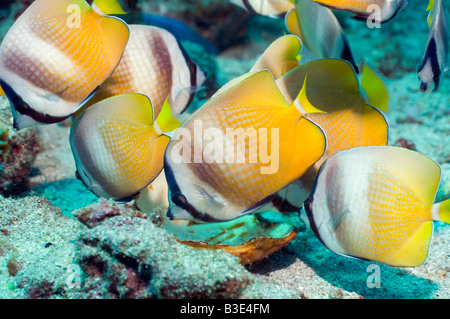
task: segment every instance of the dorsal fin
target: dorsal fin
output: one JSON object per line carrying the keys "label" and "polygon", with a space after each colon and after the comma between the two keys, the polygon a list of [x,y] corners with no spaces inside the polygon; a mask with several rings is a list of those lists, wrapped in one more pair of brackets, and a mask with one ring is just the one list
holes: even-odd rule
{"label": "dorsal fin", "polygon": [[290,106],[277,86],[271,73],[267,70],[257,72],[251,72],[239,78],[239,82],[232,80],[232,85],[226,84],[226,89],[221,89],[219,94],[216,93],[208,103],[219,103],[223,100],[228,102],[231,98],[232,100],[245,99],[250,99],[256,104],[267,104],[283,106]]}

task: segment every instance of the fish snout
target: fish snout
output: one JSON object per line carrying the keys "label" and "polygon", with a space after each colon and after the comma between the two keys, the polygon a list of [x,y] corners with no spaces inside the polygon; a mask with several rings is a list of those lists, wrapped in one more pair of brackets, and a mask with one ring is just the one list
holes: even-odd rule
{"label": "fish snout", "polygon": [[420,92],[426,92],[428,88],[428,83],[424,82],[421,82],[420,85]]}
{"label": "fish snout", "polygon": [[170,207],[169,208],[166,213],[166,216],[170,219],[168,220],[173,220],[175,219],[173,213],[173,212]]}

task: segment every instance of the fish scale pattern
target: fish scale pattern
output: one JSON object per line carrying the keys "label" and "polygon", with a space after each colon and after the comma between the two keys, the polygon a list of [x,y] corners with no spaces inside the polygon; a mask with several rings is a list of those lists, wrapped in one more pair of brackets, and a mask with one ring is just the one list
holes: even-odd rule
{"label": "fish scale pattern", "polygon": [[[8,69],[26,79],[36,86],[44,89],[51,94],[57,94],[66,101],[80,101],[89,95],[95,87],[99,85],[109,74],[111,67],[101,39],[102,35],[98,19],[89,15],[81,15],[81,24],[89,27],[81,28],[70,28],[67,24],[67,15],[55,17],[39,17],[25,21],[12,30],[12,34],[8,37],[10,41],[5,45],[5,49],[2,53],[4,57],[4,64]],[[39,59],[34,58],[39,55]]]}
{"label": "fish scale pattern", "polygon": [[[261,199],[261,194],[273,193],[277,191],[289,173],[287,169],[292,160],[288,158],[281,151],[280,156],[280,163],[288,164],[280,166],[276,174],[260,174],[260,167],[268,165],[261,163],[259,155],[260,154],[259,143],[250,143],[248,138],[234,138],[234,149],[245,149],[245,163],[203,163],[191,166],[198,176],[209,183],[214,189],[223,194],[232,193],[231,200],[237,203],[253,203]],[[226,134],[226,128],[241,129],[257,132],[258,141],[267,141],[267,154],[271,155],[271,137],[270,128],[277,127],[283,127],[287,128],[279,131],[280,151],[288,144],[291,135],[289,122],[297,119],[286,117],[288,108],[274,107],[270,105],[256,105],[250,100],[242,100],[239,107],[232,103],[228,105],[226,103],[216,108],[211,108],[209,113],[204,115],[202,119],[204,127],[212,127],[221,128],[222,132]],[[232,153],[232,146],[224,144],[224,160],[227,153]],[[258,163],[251,163],[248,157],[258,153]],[[259,135],[258,128],[268,128],[266,137],[263,129]]]}
{"label": "fish scale pattern", "polygon": [[[351,178],[358,178],[362,176],[367,176],[359,180],[365,181],[366,185],[354,183],[356,194],[351,194],[352,189],[345,189],[345,193],[339,195],[345,197],[343,201],[335,200],[346,205],[352,205],[349,210],[352,214],[344,214],[341,221],[336,225],[335,234],[336,238],[348,254],[355,256],[388,263],[395,259],[396,254],[407,239],[411,238],[419,227],[427,220],[428,209],[424,206],[412,191],[387,170],[383,167],[383,163],[371,163],[373,169],[367,168],[366,163],[353,163],[351,168],[352,172]],[[338,208],[335,212],[341,212]]]}
{"label": "fish scale pattern", "polygon": [[[102,177],[107,183],[104,188],[110,187],[114,188],[113,193],[123,194],[134,188],[139,187],[143,188],[149,183],[148,176],[152,176],[152,164],[156,162],[153,160],[156,141],[150,137],[155,133],[153,128],[140,125],[135,125],[111,118],[99,119],[97,127],[98,139],[94,144],[100,146],[94,154],[96,163],[102,163]],[[132,152],[128,149],[127,145],[136,145]]]}
{"label": "fish scale pattern", "polygon": [[172,72],[173,68],[171,58],[172,53],[168,51],[168,47],[164,43],[163,35],[167,37],[167,33],[163,30],[141,26],[131,26],[130,38],[121,61],[113,73],[100,87],[94,98],[88,103],[92,105],[106,98],[125,93],[141,93],[146,95],[151,99],[156,119],[163,105],[165,100],[171,91],[172,83]]}

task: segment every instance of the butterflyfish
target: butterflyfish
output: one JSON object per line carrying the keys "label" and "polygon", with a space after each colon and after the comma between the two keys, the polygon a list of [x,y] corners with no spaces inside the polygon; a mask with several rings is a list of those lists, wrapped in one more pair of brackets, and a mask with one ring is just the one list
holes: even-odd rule
{"label": "butterflyfish", "polygon": [[426,260],[433,231],[433,221],[442,221],[450,224],[450,200],[434,203],[435,196],[440,182],[440,168],[438,164],[420,153],[403,148],[391,146],[372,146],[355,148],[343,151],[331,157],[322,165],[313,189],[302,210],[302,216],[315,234],[327,248],[338,254],[400,267],[412,267],[421,265]]}
{"label": "butterflyfish", "polygon": [[38,124],[48,124],[62,121],[73,114],[94,95],[96,90],[113,72],[121,58],[129,37],[129,27],[120,19],[108,15],[126,13],[127,8],[125,0],[95,0],[91,8],[84,0],[35,0],[13,25],[6,35],[0,47],[0,83],[10,102],[14,120],[14,128],[19,129]]}

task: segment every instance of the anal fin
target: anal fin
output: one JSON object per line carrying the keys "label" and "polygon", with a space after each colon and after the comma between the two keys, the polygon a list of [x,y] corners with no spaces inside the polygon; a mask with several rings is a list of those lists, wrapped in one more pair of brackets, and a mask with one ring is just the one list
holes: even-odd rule
{"label": "anal fin", "polygon": [[424,263],[427,257],[428,253],[429,246],[433,229],[433,225],[432,221],[427,221],[421,225],[413,235],[404,243],[400,249],[396,251],[395,256],[390,264],[394,266],[407,267],[412,267],[419,266]]}

